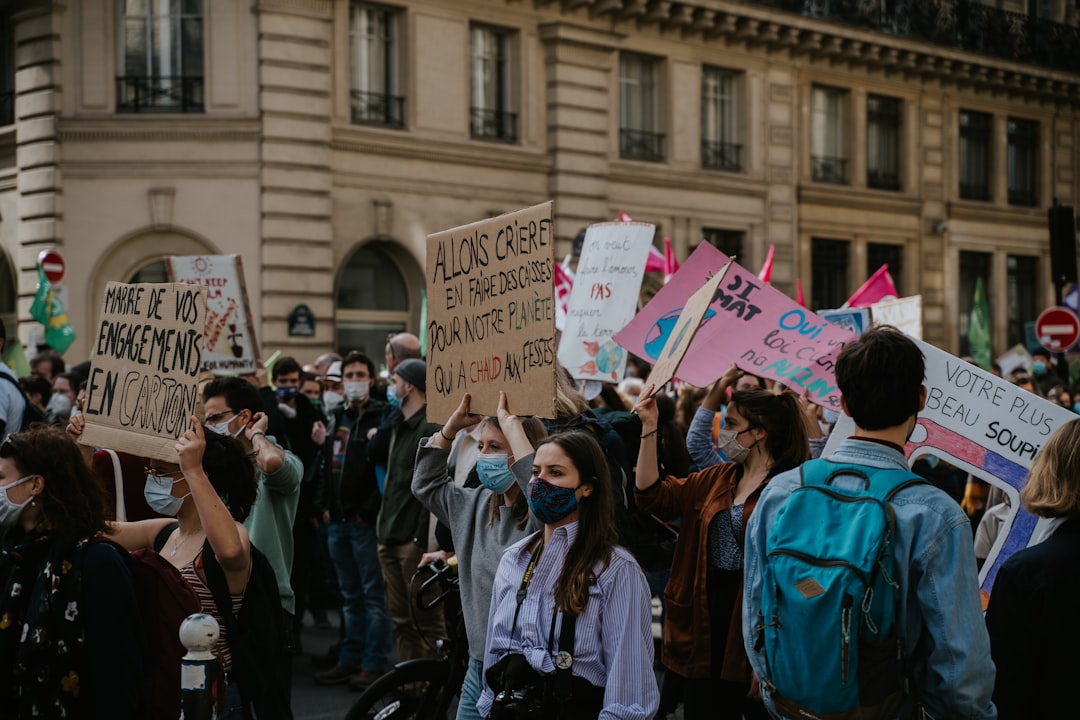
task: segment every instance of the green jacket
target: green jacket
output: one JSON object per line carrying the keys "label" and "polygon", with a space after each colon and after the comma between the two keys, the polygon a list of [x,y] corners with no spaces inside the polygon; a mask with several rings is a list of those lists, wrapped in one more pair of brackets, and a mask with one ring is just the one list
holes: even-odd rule
{"label": "green jacket", "polygon": [[416,542],[423,547],[427,547],[429,524],[429,511],[413,496],[411,485],[416,456],[420,440],[438,431],[441,425],[427,421],[426,414],[427,405],[425,405],[409,418],[397,418],[393,427],[382,503],[377,522],[377,532],[378,542],[383,545],[398,545],[408,542]]}
{"label": "green jacket", "polygon": [[[284,449],[284,462],[277,471],[267,474],[256,466],[255,471],[258,484],[257,498],[244,524],[248,531],[252,542],[268,559],[274,570],[277,580],[282,608],[289,613],[294,613],[295,600],[290,580],[293,557],[293,527],[303,474],[303,465],[299,458],[290,451]],[[272,436],[267,436],[268,440],[281,447]]]}

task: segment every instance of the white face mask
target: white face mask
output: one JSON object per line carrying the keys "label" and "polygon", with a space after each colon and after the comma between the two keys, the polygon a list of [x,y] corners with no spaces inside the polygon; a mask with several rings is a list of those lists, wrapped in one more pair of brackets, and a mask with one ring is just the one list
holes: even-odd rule
{"label": "white face mask", "polygon": [[151,509],[160,514],[172,517],[176,516],[184,502],[190,493],[181,498],[172,497],[172,486],[184,478],[174,480],[167,476],[160,476],[149,472],[146,476],[146,482],[144,488],[144,496]]}
{"label": "white face mask", "polygon": [[296,408],[285,403],[279,403],[278,408],[287,419],[295,419],[297,412]]}
{"label": "white face mask", "polygon": [[718,433],[718,445],[719,449],[731,462],[742,463],[746,458],[751,448],[741,445],[738,441],[738,435],[749,430],[735,431],[722,429]]}
{"label": "white face mask", "polygon": [[344,402],[344,398],[341,394],[334,391],[326,391],[323,396],[323,402],[328,412],[334,412],[342,406]]}
{"label": "white face mask", "polygon": [[20,504],[13,503],[8,495],[8,491],[12,488],[29,481],[34,476],[30,475],[19,479],[8,485],[0,487],[0,528],[5,528],[14,525],[17,521],[22,511],[33,499],[32,495],[27,500]]}
{"label": "white face mask", "polygon": [[55,417],[63,417],[68,415],[73,407],[71,401],[67,396],[56,393],[51,396],[46,408],[47,413]]}
{"label": "white face mask", "polygon": [[230,420],[226,420],[215,424],[206,424],[206,429],[219,435],[232,437],[236,437],[244,430],[244,424],[234,432],[230,432],[229,427]]}
{"label": "white face mask", "polygon": [[345,381],[344,386],[345,396],[350,403],[357,403],[365,401],[368,398],[370,389],[370,381]]}

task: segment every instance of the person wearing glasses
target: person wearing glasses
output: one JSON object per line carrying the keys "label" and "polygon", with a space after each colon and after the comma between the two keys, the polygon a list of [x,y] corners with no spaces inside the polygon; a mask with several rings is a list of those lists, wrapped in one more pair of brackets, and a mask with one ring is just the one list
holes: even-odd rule
{"label": "person wearing glasses", "polygon": [[92,540],[106,529],[103,507],[96,486],[75,444],[55,427],[40,426],[11,435],[0,447],[0,718],[53,718],[132,719],[145,717],[137,689],[144,679],[139,613],[131,574],[117,547]]}

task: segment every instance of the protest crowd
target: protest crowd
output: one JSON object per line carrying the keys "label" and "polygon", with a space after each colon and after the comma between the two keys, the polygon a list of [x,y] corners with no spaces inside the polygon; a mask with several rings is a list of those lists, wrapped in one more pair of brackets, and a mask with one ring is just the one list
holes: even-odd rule
{"label": "protest crowd", "polygon": [[[664,718],[681,709],[683,718],[1061,718],[1076,712],[1067,692],[1077,673],[1080,624],[1072,607],[1080,546],[1080,421],[1054,419],[1018,496],[928,452],[910,463],[904,445],[918,440],[920,412],[947,404],[926,387],[932,358],[911,338],[886,324],[852,337],[835,356],[836,408],[822,407],[803,383],[778,381],[736,361],[708,389],[654,376],[650,364],[632,356],[621,382],[582,381],[555,360],[551,418],[522,413],[521,385],[497,386],[497,405],[481,413],[470,391],[454,393],[448,414],[428,412],[435,393],[421,339],[405,332],[390,336],[380,357],[349,349],[312,357],[280,356],[254,373],[202,379],[199,414],[188,415],[174,442],[176,462],[80,441],[93,423],[84,399],[93,386],[91,363],[69,367],[56,351],[41,350],[22,379],[0,362],[0,718],[176,718],[180,703],[178,623],[198,611],[219,621],[214,701],[218,718],[291,718],[292,663],[316,663],[315,683],[363,693],[398,663],[441,654],[434,640],[453,636],[459,619],[447,608],[415,605],[419,569],[456,563],[468,660],[456,705],[457,718]],[[998,397],[1011,382],[1019,396],[1075,414],[1080,400],[1045,352],[1005,378],[979,375]],[[329,654],[305,656],[300,631],[306,622],[327,628],[339,617],[339,638]],[[1017,497],[1042,542],[1021,543],[1004,562],[996,561],[1017,511]],[[148,610],[145,573],[151,565],[169,599]],[[993,593],[979,577],[985,563],[993,565]],[[663,630],[654,641],[654,600]]]}

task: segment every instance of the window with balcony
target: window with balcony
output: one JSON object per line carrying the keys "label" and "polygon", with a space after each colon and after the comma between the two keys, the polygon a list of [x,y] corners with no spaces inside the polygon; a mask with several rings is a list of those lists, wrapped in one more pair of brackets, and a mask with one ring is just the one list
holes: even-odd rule
{"label": "window with balcony", "polygon": [[706,66],[703,71],[702,106],[702,166],[706,168],[734,171],[739,171],[743,168],[742,155],[743,146],[739,142],[740,124],[738,114],[739,103],[737,95],[741,73]]}
{"label": "window with balcony", "polygon": [[747,258],[743,257],[745,233],[741,231],[713,228],[702,228],[702,236],[704,241],[712,245],[729,257],[735,257],[742,265],[747,265]]}
{"label": "window with balcony", "polygon": [[119,48],[121,73],[117,78],[117,113],[202,113],[204,108],[203,0],[119,0],[121,30]]}
{"label": "window with balcony", "polygon": [[811,273],[813,309],[832,309],[841,307],[849,296],[849,241],[818,238],[813,238],[811,246]]}
{"label": "window with balcony", "polygon": [[881,266],[887,264],[889,269],[889,273],[897,289],[903,288],[903,263],[904,247],[900,245],[877,243],[867,243],[867,253],[866,272],[868,277],[878,270]]}
{"label": "window with balcony", "polygon": [[1009,255],[1007,261],[1007,343],[1008,347],[1026,343],[1026,331],[1025,324],[1036,319],[1042,309],[1038,302],[1039,261],[1037,257]]}
{"label": "window with balcony", "polygon": [[664,135],[659,132],[658,115],[658,87],[659,61],[653,57],[632,53],[623,53],[620,57],[619,77],[620,85],[620,158],[657,162],[664,161]]}
{"label": "window with balcony", "polygon": [[962,199],[988,200],[992,198],[990,190],[991,150],[993,118],[991,114],[961,110],[959,118],[959,194]]}
{"label": "window with balcony", "polygon": [[0,17],[0,126],[9,125],[14,122],[14,85],[15,69],[14,46],[14,24],[10,16]]}
{"label": "window with balcony", "polygon": [[398,42],[399,12],[394,9],[367,3],[352,3],[350,11],[351,117],[354,123],[401,129],[404,125],[404,97],[398,94]]}
{"label": "window with balcony", "polygon": [[968,336],[968,330],[973,309],[976,284],[980,277],[986,290],[988,303],[992,304],[993,298],[991,279],[992,253],[960,251],[959,256],[959,322],[958,326],[959,342],[959,355],[971,355],[971,347]]}
{"label": "window with balcony", "polygon": [[867,187],[886,190],[900,190],[900,146],[902,115],[902,104],[899,99],[874,95],[868,95],[867,103]]}
{"label": "window with balcony", "polygon": [[845,143],[845,112],[847,92],[843,90],[824,86],[813,86],[812,91],[811,147],[812,179],[816,181],[841,184],[848,184],[847,157]]}
{"label": "window with balcony", "polygon": [[471,70],[471,106],[470,130],[472,138],[512,143],[517,141],[517,114],[512,111],[512,85],[511,53],[513,33],[505,29],[473,24],[470,34]]}
{"label": "window with balcony", "polygon": [[1038,122],[1008,117],[1007,126],[1007,183],[1009,204],[1025,206],[1033,206],[1038,205],[1036,176],[1038,145]]}

